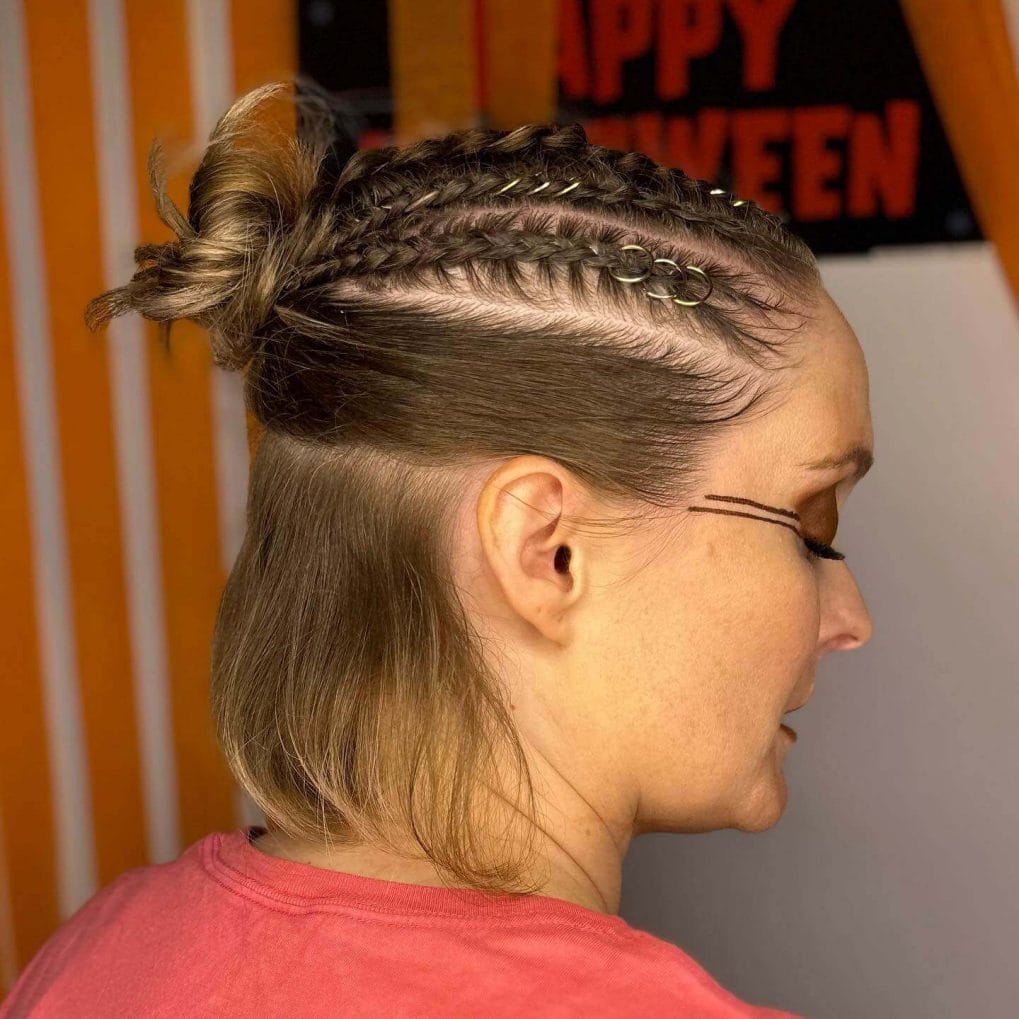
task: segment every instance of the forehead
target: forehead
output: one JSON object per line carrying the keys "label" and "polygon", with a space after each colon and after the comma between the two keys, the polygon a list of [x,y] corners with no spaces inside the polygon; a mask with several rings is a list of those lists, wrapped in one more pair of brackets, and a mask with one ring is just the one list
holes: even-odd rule
{"label": "forehead", "polygon": [[874,444],[869,402],[869,380],[865,359],[857,335],[827,292],[813,311],[814,319],[797,334],[795,355],[800,361],[783,382],[784,399],[767,415],[748,421],[730,435],[724,459],[747,480],[752,480],[757,488],[777,472],[791,479],[811,474],[800,464],[838,454],[857,444],[872,449]]}

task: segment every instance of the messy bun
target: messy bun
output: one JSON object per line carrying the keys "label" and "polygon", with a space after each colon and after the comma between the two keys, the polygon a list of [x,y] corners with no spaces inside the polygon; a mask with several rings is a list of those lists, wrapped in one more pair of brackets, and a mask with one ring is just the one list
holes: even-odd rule
{"label": "messy bun", "polygon": [[[190,188],[187,219],[166,196],[156,144],[148,165],[157,208],[177,239],[140,246],[134,278],[89,303],[90,327],[130,310],[163,324],[188,317],[208,328],[217,365],[245,370],[245,402],[264,428],[251,468],[246,536],[222,595],[213,639],[211,703],[217,737],[231,770],[274,827],[313,843],[374,843],[424,855],[457,884],[498,891],[535,891],[522,877],[531,863],[530,842],[484,837],[487,816],[511,802],[526,819],[538,816],[527,761],[492,655],[456,582],[454,537],[467,469],[530,452],[559,462],[610,516],[583,526],[641,526],[696,491],[722,433],[775,403],[822,284],[808,247],[761,207],[641,155],[590,144],[581,124],[528,124],[508,132],[475,127],[407,145],[360,151],[334,172],[328,159],[330,119],[315,96],[300,100],[302,134],[275,143],[255,129],[255,109],[288,85],[266,85],[238,99],[217,124]],[[653,281],[647,269],[628,244],[656,257]]]}
{"label": "messy bun", "polygon": [[[274,83],[260,87],[240,98],[220,119],[211,134],[206,152],[190,183],[188,216],[184,216],[166,192],[163,149],[158,139],[153,141],[148,156],[148,176],[159,217],[176,235],[176,240],[137,246],[133,256],[140,267],[128,283],[91,299],[84,319],[93,331],[114,317],[131,310],[161,324],[160,337],[168,346],[171,323],[178,319],[190,319],[209,330],[215,364],[228,369],[244,369],[255,352],[254,342],[277,302],[293,282],[303,259],[316,257],[316,247],[328,236],[329,222],[311,200],[328,147],[322,119],[307,118],[301,137],[288,136],[271,146],[250,144],[258,131],[268,131],[253,118],[259,106],[287,91],[287,83]],[[315,102],[303,99],[304,114],[316,112]]]}

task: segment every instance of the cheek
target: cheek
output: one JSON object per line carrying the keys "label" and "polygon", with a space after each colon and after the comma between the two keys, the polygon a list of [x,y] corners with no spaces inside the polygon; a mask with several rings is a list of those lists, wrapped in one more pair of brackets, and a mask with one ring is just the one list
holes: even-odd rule
{"label": "cheek", "polygon": [[[577,634],[585,650],[584,710],[593,713],[589,724],[607,726],[647,766],[652,760],[667,759],[674,775],[677,755],[684,759],[684,767],[728,781],[759,757],[775,732],[782,713],[811,670],[819,633],[818,585],[811,565],[788,550],[778,549],[771,554],[734,556],[732,546],[708,541],[700,554],[687,553],[660,569],[654,567],[638,573],[629,582],[605,591],[598,611],[584,622],[584,634]],[[721,762],[734,773],[726,776],[717,773]]]}
{"label": "cheek", "polygon": [[819,615],[818,588],[814,569],[787,548],[767,555],[737,557],[708,542],[702,555],[688,554],[665,570],[646,570],[638,581],[615,588],[585,631],[584,711],[593,713],[589,723],[599,758],[614,754],[614,767],[639,777],[642,800],[650,817],[682,816],[711,817],[757,780],[773,756],[782,714],[811,671],[818,638]]}
{"label": "cheek", "polygon": [[815,569],[786,549],[778,549],[774,554],[740,558],[718,554],[705,559],[699,577],[690,579],[689,591],[696,592],[689,610],[676,622],[681,642],[675,661],[688,663],[693,671],[686,679],[699,705],[704,728],[715,727],[718,742],[754,748],[777,726],[777,720],[813,667],[819,633],[820,609]]}

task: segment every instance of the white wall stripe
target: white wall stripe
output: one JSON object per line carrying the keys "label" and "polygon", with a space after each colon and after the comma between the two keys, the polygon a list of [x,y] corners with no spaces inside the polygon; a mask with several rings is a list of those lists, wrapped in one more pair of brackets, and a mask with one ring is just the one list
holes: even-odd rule
{"label": "white wall stripe", "polygon": [[233,89],[233,68],[228,0],[187,0],[187,15],[190,82],[193,116],[193,138],[196,146],[203,148],[216,121],[230,103]]}
{"label": "white wall stripe", "polygon": [[10,894],[10,879],[4,839],[3,816],[0,812],[0,997],[11,989],[19,974],[18,970],[16,946],[17,938],[14,925]]}
{"label": "white wall stripe", "polygon": [[53,780],[59,905],[65,918],[96,891],[96,873],[88,775],[83,734],[66,534],[46,278],[40,219],[25,27],[21,0],[8,0],[0,5],[0,160],[6,220],[18,393],[29,498],[34,585],[49,757]]}
{"label": "white wall stripe", "polygon": [[[158,863],[175,859],[181,851],[178,794],[171,724],[163,590],[149,396],[147,337],[141,317],[130,315],[112,320],[107,331],[117,463],[119,505],[122,518],[128,603],[129,636],[138,714],[138,735],[150,861]],[[135,269],[131,253],[139,241],[138,192],[134,170],[127,49],[122,0],[89,0],[89,38],[92,73],[101,224],[101,251],[105,288],[123,284]]]}
{"label": "white wall stripe", "polygon": [[[210,377],[214,427],[221,561],[225,573],[231,568],[243,538],[249,456],[243,395],[243,380],[240,373],[214,368]],[[215,123],[234,99],[232,50],[228,0],[187,0],[188,36],[192,107],[194,111],[193,141],[198,158],[203,151]]]}
{"label": "white wall stripe", "polygon": [[1008,31],[1011,51],[1013,59],[1013,69],[1019,78],[1019,0],[1002,0],[1003,8],[1003,15]]}
{"label": "white wall stripe", "polygon": [[[214,367],[210,375],[210,395],[213,418],[213,432],[221,561],[224,574],[230,572],[244,535],[249,460],[242,379],[241,374]],[[229,0],[187,0],[189,58],[192,108],[194,112],[193,136],[197,159],[204,150],[209,134],[234,97],[234,79]],[[257,813],[253,818],[250,799],[235,783],[235,819],[238,824],[259,823]]]}

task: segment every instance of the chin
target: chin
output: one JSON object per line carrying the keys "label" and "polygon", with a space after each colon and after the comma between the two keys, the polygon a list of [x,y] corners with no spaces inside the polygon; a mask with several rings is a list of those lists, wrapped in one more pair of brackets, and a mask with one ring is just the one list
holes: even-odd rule
{"label": "chin", "polygon": [[685,809],[678,803],[668,803],[656,814],[642,816],[635,820],[633,831],[635,837],[649,833],[696,834],[729,829],[751,832],[763,832],[775,826],[784,814],[789,795],[780,760],[772,756],[763,765],[758,761],[758,771],[749,773],[741,785],[741,794],[734,793],[732,783],[728,789],[721,786],[703,797],[700,809],[693,810],[687,805]]}
{"label": "chin", "polygon": [[761,782],[736,810],[736,816],[730,827],[745,832],[760,832],[768,830],[778,823],[785,811],[789,795],[785,779],[779,767],[769,775],[762,778]]}

